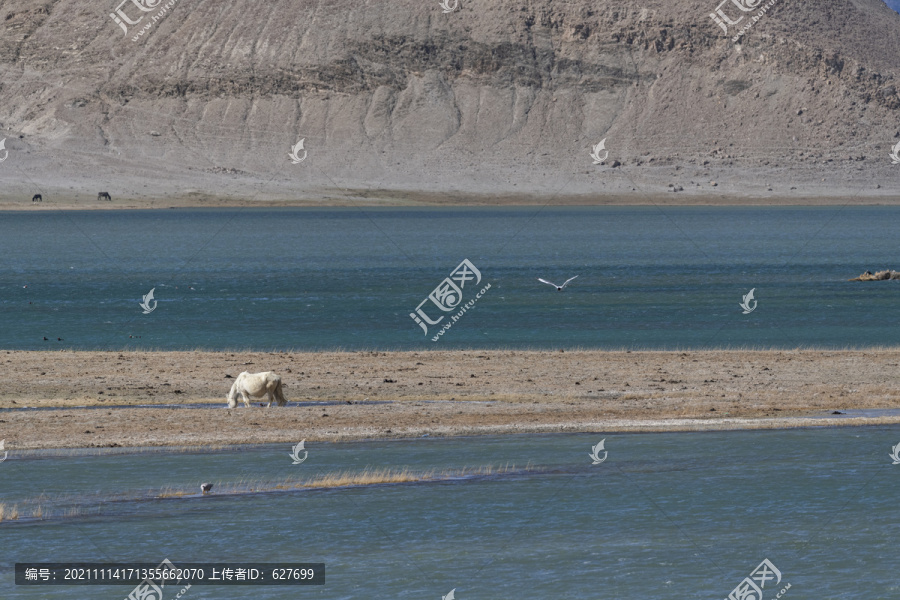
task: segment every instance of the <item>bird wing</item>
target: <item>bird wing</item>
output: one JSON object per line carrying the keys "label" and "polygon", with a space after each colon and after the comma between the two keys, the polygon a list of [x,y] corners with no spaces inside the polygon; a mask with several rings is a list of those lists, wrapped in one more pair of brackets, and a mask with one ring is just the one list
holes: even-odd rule
{"label": "bird wing", "polygon": [[538,281],[556,287],[560,287],[555,284],[546,280],[542,279],[543,278],[538,278]]}
{"label": "bird wing", "polygon": [[569,282],[570,282],[579,276],[577,276],[577,275],[567,280],[566,281],[562,286],[563,288],[567,286]]}

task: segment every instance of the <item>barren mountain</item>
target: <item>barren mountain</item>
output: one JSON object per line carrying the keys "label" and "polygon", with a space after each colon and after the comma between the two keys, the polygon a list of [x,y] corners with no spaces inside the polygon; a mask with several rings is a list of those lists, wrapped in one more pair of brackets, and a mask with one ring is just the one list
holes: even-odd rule
{"label": "barren mountain", "polygon": [[[81,202],[109,190],[115,201],[188,198],[299,199],[516,201],[541,198],[590,202],[742,199],[790,202],[829,197],[834,201],[892,202],[898,198],[900,168],[888,155],[900,139],[900,17],[881,0],[641,0],[458,0],[397,0],[393,2],[284,0],[65,0],[0,0],[0,137],[10,155],[0,165],[0,200],[27,203],[35,192],[50,200]],[[590,150],[603,139],[605,144],[603,164],[594,164]],[[718,9],[737,24],[720,27],[710,15]],[[302,138],[301,162],[293,165],[288,153]]]}

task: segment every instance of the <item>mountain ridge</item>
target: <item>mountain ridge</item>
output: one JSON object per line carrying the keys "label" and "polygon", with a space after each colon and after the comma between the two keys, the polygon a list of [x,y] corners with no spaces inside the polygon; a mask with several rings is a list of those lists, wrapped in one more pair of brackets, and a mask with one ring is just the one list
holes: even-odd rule
{"label": "mountain ridge", "polygon": [[[575,0],[521,3],[471,0],[444,14],[438,2],[273,1],[264,12],[247,0],[176,2],[136,43],[130,40],[143,22],[124,33],[110,17],[115,1],[100,6],[80,0],[1,0],[0,9],[0,122],[12,160],[0,166],[1,198],[21,198],[38,188],[53,196],[87,194],[101,186],[118,198],[166,198],[197,194],[265,199],[354,197],[367,190],[488,197],[497,195],[654,197],[678,189],[697,197],[867,196],[889,202],[899,190],[888,152],[900,139],[900,17],[881,0],[805,2],[776,0],[736,45],[710,17],[718,2],[590,2]],[[309,157],[300,165],[291,165],[286,153],[302,138]],[[589,149],[603,138],[610,153],[605,164],[593,165]],[[737,16],[732,3],[717,5]]]}

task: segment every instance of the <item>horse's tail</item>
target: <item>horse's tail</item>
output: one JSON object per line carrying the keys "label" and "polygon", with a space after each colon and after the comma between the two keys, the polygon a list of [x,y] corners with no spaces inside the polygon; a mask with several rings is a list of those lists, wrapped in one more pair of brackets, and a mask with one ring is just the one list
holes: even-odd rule
{"label": "horse's tail", "polygon": [[274,394],[275,394],[276,399],[279,406],[286,405],[287,401],[283,393],[282,382],[279,376]]}

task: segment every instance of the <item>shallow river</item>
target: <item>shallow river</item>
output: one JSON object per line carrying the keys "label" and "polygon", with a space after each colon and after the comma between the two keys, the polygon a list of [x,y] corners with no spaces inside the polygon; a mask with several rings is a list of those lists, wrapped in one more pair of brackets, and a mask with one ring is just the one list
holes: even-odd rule
{"label": "shallow river", "polygon": [[[770,600],[789,583],[783,599],[898,599],[900,465],[891,465],[890,448],[900,442],[900,426],[780,431],[650,434],[585,434],[378,441],[337,444],[307,443],[308,460],[293,466],[288,443],[208,452],[80,455],[76,452],[41,453],[0,462],[0,501],[10,507],[45,494],[46,507],[80,505],[90,517],[0,522],[0,599],[125,599],[131,586],[69,587],[16,587],[11,580],[15,561],[205,562],[248,561],[326,563],[326,584],[320,588],[192,586],[183,599],[393,598],[438,600],[454,589],[457,600],[510,598],[626,599],[667,598],[724,598],[766,558],[781,572],[781,582],[768,581],[762,598]],[[435,482],[235,495],[221,494],[228,484],[376,468],[445,469],[510,464],[516,473]],[[190,497],[153,499],[166,486],[191,489]],[[604,438],[606,460],[595,466],[588,454]],[[198,495],[201,480],[216,484],[209,496]],[[180,590],[166,588],[169,600]]]}

